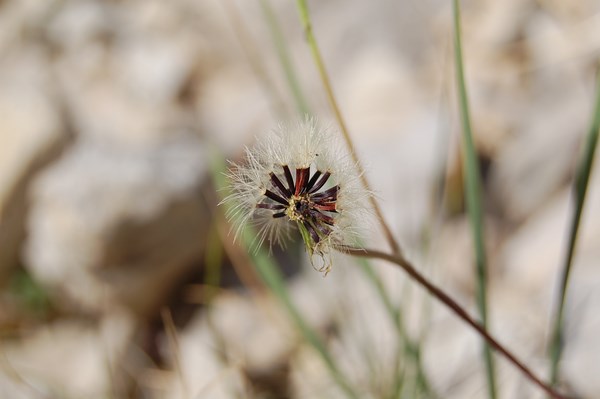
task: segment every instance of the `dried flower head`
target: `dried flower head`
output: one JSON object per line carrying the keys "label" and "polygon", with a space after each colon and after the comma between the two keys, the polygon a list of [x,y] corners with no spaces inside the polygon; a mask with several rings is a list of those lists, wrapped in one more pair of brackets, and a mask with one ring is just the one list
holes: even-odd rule
{"label": "dried flower head", "polygon": [[246,148],[246,159],[244,164],[233,164],[228,175],[232,192],[224,201],[233,203],[228,212],[229,219],[237,225],[236,237],[245,224],[250,223],[258,229],[256,244],[261,245],[266,239],[271,243],[283,244],[293,230],[299,231],[313,261],[316,254],[324,263],[318,270],[328,271],[331,264],[329,255],[332,249],[355,243],[359,222],[368,212],[365,206],[369,193],[362,188],[356,166],[341,148],[330,131],[319,127],[314,119],[309,118],[292,127],[281,126],[263,142],[259,142],[251,149]]}

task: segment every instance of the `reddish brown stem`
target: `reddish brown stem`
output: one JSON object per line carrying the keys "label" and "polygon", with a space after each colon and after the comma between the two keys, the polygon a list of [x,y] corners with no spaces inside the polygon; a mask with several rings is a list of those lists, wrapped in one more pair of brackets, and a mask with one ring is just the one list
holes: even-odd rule
{"label": "reddish brown stem", "polygon": [[461,319],[473,328],[495,350],[501,354],[516,367],[532,382],[543,390],[551,397],[555,399],[567,399],[568,397],[559,393],[548,384],[544,382],[538,377],[521,361],[493,337],[459,305],[456,301],[451,298],[441,289],[436,286],[420,273],[405,259],[400,255],[394,255],[371,249],[364,249],[344,246],[338,249],[342,252],[354,256],[368,258],[375,258],[384,260],[399,266],[412,278],[423,287],[432,295],[443,303],[448,307]]}

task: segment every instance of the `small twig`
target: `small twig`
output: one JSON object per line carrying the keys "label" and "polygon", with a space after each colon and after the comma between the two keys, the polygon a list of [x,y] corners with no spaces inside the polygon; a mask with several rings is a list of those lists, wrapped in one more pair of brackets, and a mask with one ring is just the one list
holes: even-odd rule
{"label": "small twig", "polygon": [[0,345],[0,370],[4,373],[3,375],[12,380],[16,384],[20,384],[31,392],[33,396],[32,397],[46,398],[50,398],[50,396],[42,390],[30,382],[21,375],[19,371],[16,370],[14,366],[8,358],[3,348]]}
{"label": "small twig", "polygon": [[170,348],[172,352],[174,365],[175,369],[180,380],[183,396],[185,398],[190,398],[189,389],[184,376],[183,373],[181,361],[181,352],[176,330],[170,310],[166,307],[161,308],[161,315],[163,323],[164,324],[168,339]]}
{"label": "small twig", "polygon": [[[347,146],[354,162],[358,168],[362,184],[370,193],[370,185],[364,172],[364,169],[358,157],[353,143],[337,102],[319,49],[313,33],[307,4],[305,0],[298,0],[297,4],[303,26],[309,46],[323,84],[328,100],[337,120]],[[390,228],[383,216],[381,209],[374,196],[370,194],[369,199],[386,238],[394,254],[401,254],[401,249]]]}
{"label": "small twig", "polygon": [[340,252],[359,257],[381,259],[400,266],[407,274],[428,291],[429,293],[442,302],[448,307],[460,318],[478,332],[481,337],[494,349],[501,354],[516,367],[531,381],[542,389],[551,397],[555,399],[567,399],[568,397],[559,393],[550,386],[544,382],[538,377],[514,355],[493,337],[459,305],[456,301],[451,298],[442,290],[436,286],[414,268],[414,266],[400,255],[395,255],[375,250],[343,246],[339,248]]}

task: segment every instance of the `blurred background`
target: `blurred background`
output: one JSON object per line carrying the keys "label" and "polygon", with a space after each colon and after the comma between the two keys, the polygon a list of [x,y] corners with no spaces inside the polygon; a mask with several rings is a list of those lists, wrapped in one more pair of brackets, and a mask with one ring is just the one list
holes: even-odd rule
{"label": "blurred background", "polygon": [[[336,126],[302,30],[295,2],[274,0],[3,0],[0,9],[0,398],[339,398],[353,396],[360,398],[487,398],[480,340],[471,330],[389,264],[339,257],[327,278],[312,269],[301,246],[292,243],[285,251],[250,253],[242,241],[234,244],[219,203],[225,159],[239,161],[244,147],[282,122],[293,121],[310,112],[330,126]],[[592,0],[463,1],[463,44],[474,134],[483,176],[491,331],[545,380],[549,374],[548,340],[573,204],[571,188],[584,137],[591,119],[600,44],[600,2]],[[410,260],[476,315],[473,246],[464,204],[459,147],[460,128],[454,81],[451,3],[438,0],[321,1],[310,1],[313,26],[340,107],[384,213]],[[583,215],[566,312],[565,347],[560,386],[587,398],[600,397],[600,316],[600,162],[596,162]],[[496,359],[500,398],[542,398],[542,394],[501,358]],[[364,239],[373,246],[386,249],[376,226]]]}

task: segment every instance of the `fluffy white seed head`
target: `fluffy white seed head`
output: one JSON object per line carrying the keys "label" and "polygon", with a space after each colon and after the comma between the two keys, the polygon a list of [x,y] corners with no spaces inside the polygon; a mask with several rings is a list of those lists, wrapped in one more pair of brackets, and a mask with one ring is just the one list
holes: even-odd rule
{"label": "fluffy white seed head", "polygon": [[369,193],[362,187],[357,167],[330,130],[319,127],[315,119],[309,118],[292,126],[281,125],[263,140],[256,143],[254,147],[245,149],[245,161],[241,164],[232,163],[228,176],[232,193],[223,202],[230,204],[227,216],[235,227],[236,238],[244,225],[250,224],[258,230],[254,245],[260,246],[266,239],[271,244],[284,244],[292,232],[300,232],[310,254],[319,256],[325,260],[323,269],[328,270],[330,265],[329,256],[331,249],[347,245],[355,245],[360,228],[364,223],[365,216],[370,214],[367,206]]}

